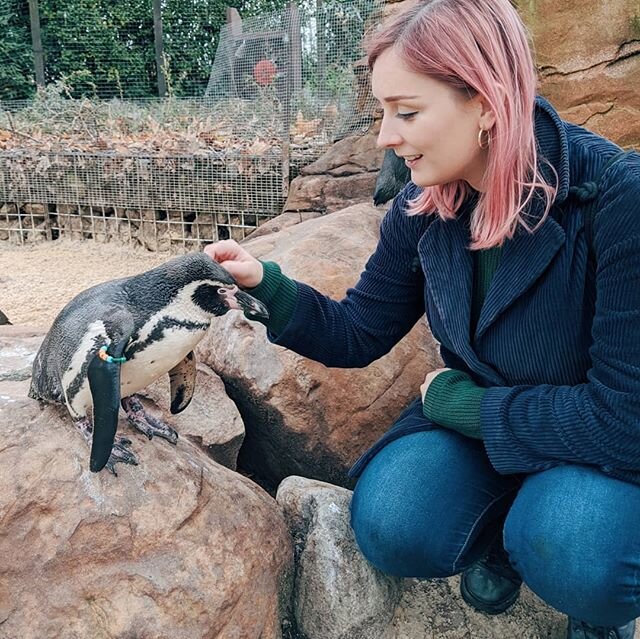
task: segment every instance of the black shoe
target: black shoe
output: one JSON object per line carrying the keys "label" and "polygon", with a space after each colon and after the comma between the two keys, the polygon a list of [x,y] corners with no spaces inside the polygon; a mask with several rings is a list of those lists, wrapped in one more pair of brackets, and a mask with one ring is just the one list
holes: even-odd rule
{"label": "black shoe", "polygon": [[635,619],[623,626],[617,627],[598,627],[590,625],[573,618],[569,617],[566,639],[633,639],[635,632]]}
{"label": "black shoe", "polygon": [[488,554],[462,573],[460,588],[463,600],[472,607],[481,612],[492,615],[500,614],[508,609],[518,598],[522,581],[518,573],[511,567],[506,552],[502,546],[501,538],[490,547]]}

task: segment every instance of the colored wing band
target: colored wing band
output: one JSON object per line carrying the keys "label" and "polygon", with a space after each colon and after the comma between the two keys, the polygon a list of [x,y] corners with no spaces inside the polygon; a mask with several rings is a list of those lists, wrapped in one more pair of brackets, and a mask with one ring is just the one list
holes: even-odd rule
{"label": "colored wing band", "polygon": [[126,357],[113,357],[107,353],[107,346],[101,346],[98,352],[98,356],[104,361],[111,363],[116,363],[120,364],[126,362]]}

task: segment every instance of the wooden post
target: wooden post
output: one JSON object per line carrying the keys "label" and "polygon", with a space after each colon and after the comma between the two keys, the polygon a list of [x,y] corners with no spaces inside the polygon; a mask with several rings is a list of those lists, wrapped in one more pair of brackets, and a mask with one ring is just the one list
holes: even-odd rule
{"label": "wooden post", "polygon": [[226,12],[226,19],[229,27],[229,31],[228,35],[230,43],[227,49],[227,60],[231,89],[231,93],[233,97],[239,97],[238,93],[238,89],[235,76],[235,56],[237,44],[242,38],[243,32],[242,21],[240,15],[236,9],[232,7],[227,7]]}
{"label": "wooden post", "polygon": [[29,8],[31,28],[32,46],[34,58],[35,76],[37,87],[45,87],[44,66],[44,58],[41,37],[41,31],[38,4],[38,0],[29,0]]}
{"label": "wooden post", "polygon": [[167,93],[167,85],[165,71],[165,64],[163,46],[163,32],[162,23],[161,0],[153,0],[154,43],[155,45],[155,58],[157,73],[158,91],[159,97],[166,97]]}
{"label": "wooden post", "polygon": [[286,23],[285,30],[288,36],[286,47],[287,53],[285,57],[287,67],[285,75],[285,84],[282,105],[283,126],[282,137],[282,180],[283,196],[287,199],[289,192],[290,155],[290,134],[292,115],[292,108],[291,101],[292,95],[298,88],[298,95],[301,88],[301,51],[300,20],[298,8],[293,0],[289,4],[285,16]]}

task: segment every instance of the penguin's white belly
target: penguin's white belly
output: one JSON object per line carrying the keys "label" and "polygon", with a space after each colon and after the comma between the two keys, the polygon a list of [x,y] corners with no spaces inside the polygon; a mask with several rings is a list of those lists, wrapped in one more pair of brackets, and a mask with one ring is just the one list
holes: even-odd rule
{"label": "penguin's white belly", "polygon": [[192,351],[205,334],[207,330],[195,331],[177,327],[166,330],[161,340],[150,343],[144,350],[136,352],[133,358],[122,365],[121,378],[121,397],[127,397],[143,389],[173,368],[191,351]]}

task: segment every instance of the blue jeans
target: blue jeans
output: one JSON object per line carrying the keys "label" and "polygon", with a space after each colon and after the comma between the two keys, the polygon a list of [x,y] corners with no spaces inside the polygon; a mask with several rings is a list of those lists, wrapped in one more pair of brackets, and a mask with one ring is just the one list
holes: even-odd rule
{"label": "blue jeans", "polygon": [[[397,576],[427,578],[452,576],[466,569],[482,555],[497,534],[501,534],[512,565],[532,591],[557,610],[591,624],[601,626],[618,626],[640,616],[640,487],[607,476],[590,467],[566,464],[530,476],[499,475],[491,466],[481,441],[469,439],[445,428],[410,434],[394,440],[377,453],[365,468],[355,488],[351,508],[351,520],[357,542],[365,557],[383,572]],[[417,419],[410,408],[400,419]]]}

